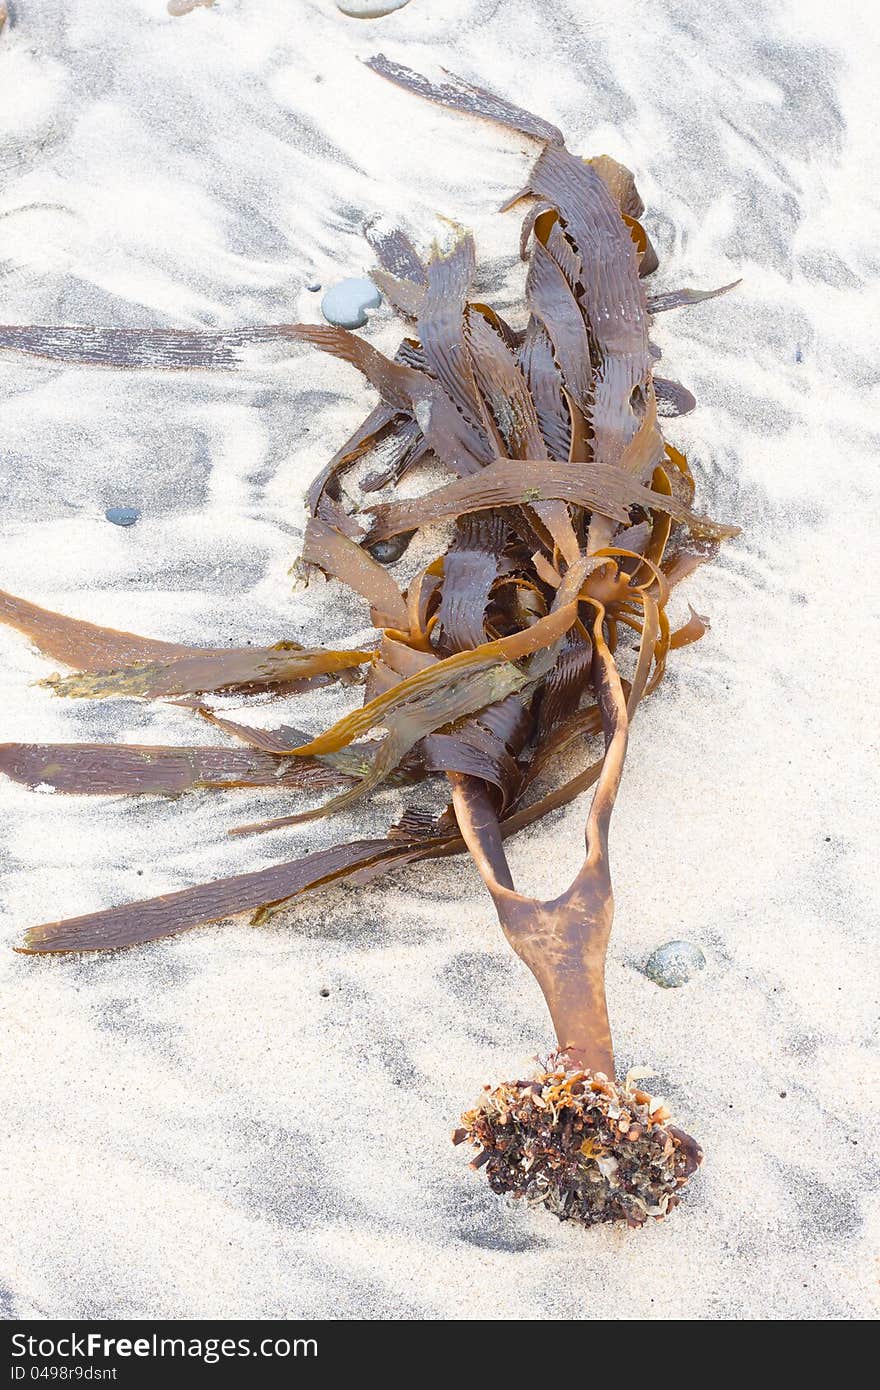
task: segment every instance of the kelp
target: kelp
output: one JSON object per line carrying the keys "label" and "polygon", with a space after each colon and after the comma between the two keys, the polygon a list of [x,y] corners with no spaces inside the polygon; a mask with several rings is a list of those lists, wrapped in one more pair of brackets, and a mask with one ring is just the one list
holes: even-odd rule
{"label": "kelp", "polygon": [[92,943],[89,949],[112,949],[152,941],[242,912],[255,911],[291,898],[316,887],[341,880],[355,870],[401,855],[401,843],[391,838],[358,841],[311,854],[297,860],[134,903],[31,929],[21,950],[27,953],[67,953],[81,950],[83,939]]}
{"label": "kelp", "polygon": [[295,644],[281,643],[269,648],[236,648],[199,651],[162,661],[138,663],[115,670],[79,673],[68,676],[52,676],[41,682],[59,695],[86,698],[124,697],[153,698],[207,692],[282,687],[316,676],[345,671],[368,661],[371,654],[366,651],[334,651],[300,648]]}
{"label": "kelp", "polygon": [[696,406],[696,400],[692,393],[680,383],[656,376],[652,379],[658,407],[658,414],[671,417],[687,414],[694,410]]}
{"label": "kelp", "polygon": [[176,659],[195,650],[179,644],[140,636],[97,625],[48,610],[10,593],[0,591],[0,620],[29,637],[45,656],[85,671],[97,672],[137,663],[157,662]]}
{"label": "kelp", "polygon": [[493,705],[525,687],[534,677],[533,665],[523,670],[521,658],[545,651],[559,639],[575,619],[575,604],[560,604],[555,612],[526,630],[433,663],[403,679],[353,713],[343,717],[325,733],[291,750],[291,756],[337,756],[370,730],[384,724],[388,732],[373,749],[359,746],[354,763],[347,758],[341,766],[359,774],[359,782],[323,806],[269,821],[238,827],[231,833],[238,835],[271,830],[313,819],[344,807],[385,781],[399,766],[406,755],[422,738],[484,707]]}
{"label": "kelp", "polygon": [[0,325],[0,348],[48,359],[63,364],[135,369],[151,368],[160,370],[233,369],[246,360],[246,349],[256,345],[290,338],[291,325],[277,324],[225,330],[133,329],[77,326]]}
{"label": "kelp", "polygon": [[56,674],[40,682],[60,695],[90,698],[125,696],[148,698],[233,689],[287,687],[312,677],[349,670],[368,661],[372,653],[360,650],[336,651],[303,648],[296,642],[284,640],[270,647],[190,647],[119,631],[51,612],[16,596],[0,590],[0,620],[26,634],[44,654],[79,670],[67,677]]}
{"label": "kelp", "polygon": [[408,629],[408,615],[406,605],[398,587],[385,569],[368,551],[337,530],[312,516],[306,527],[302,552],[304,560],[323,569],[328,575],[340,579],[369,602],[376,627]]}
{"label": "kelp", "polygon": [[254,749],[96,744],[0,744],[0,770],[13,780],[38,789],[71,794],[152,794],[177,795],[189,790],[258,787],[293,788],[319,792],[350,782],[350,777],[314,760],[292,760]]}
{"label": "kelp", "polygon": [[683,306],[690,306],[725,294],[739,286],[742,281],[738,279],[718,288],[710,290],[698,290],[687,288],[647,296],[647,307],[652,314],[668,311]]}
{"label": "kelp", "polygon": [[457,517],[456,533],[444,557],[443,583],[436,624],[438,649],[447,654],[475,647],[484,639],[485,616],[492,588],[498,576],[508,535],[508,527],[502,515],[492,512],[482,513],[478,512]]}
{"label": "kelp", "polygon": [[[471,1140],[492,1186],[586,1225],[618,1219],[636,1226],[670,1211],[703,1157],[698,1147],[632,1079],[617,1082],[603,975],[613,912],[608,838],[634,717],[663,680],[669,655],[702,638],[710,624],[696,611],[674,628],[667,611],[672,591],[738,531],[694,510],[695,480],[685,455],[663,439],[659,420],[696,407],[688,388],[653,373],[659,352],[650,342],[651,317],[734,289],[645,291],[657,263],[633,173],[606,155],[586,160],[570,152],[558,127],[493,94],[448,75],[439,85],[379,55],[368,65],[396,85],[461,113],[499,122],[541,146],[523,187],[505,206],[530,198],[519,242],[527,269],[524,328],[515,330],[493,307],[472,297],[476,255],[472,235],[460,229],[424,259],[401,229],[368,227],[377,284],[409,323],[393,359],[341,327],[295,324],[208,333],[166,330],[0,328],[0,345],[57,360],[128,366],[231,367],[250,345],[272,339],[319,348],[354,366],[378,393],[379,402],[316,478],[307,496],[301,574],[321,570],[365,600],[379,635],[375,650],[306,651],[289,642],[262,649],[189,648],[95,627],[0,593],[0,616],[77,675],[50,678],[57,694],[171,697],[237,743],[231,748],[8,744],[0,748],[0,769],[28,786],[71,792],[178,792],[200,787],[271,786],[301,794],[333,790],[331,799],[231,833],[278,829],[346,808],[378,788],[440,780],[450,795],[445,811],[410,804],[385,838],[355,841],[252,873],[30,929],[21,950],[32,953],[102,950],[142,943],[247,911],[259,922],[294,897],[344,879],[356,885],[424,860],[469,851],[493,901],[503,932],[544,994],[555,1035],[554,1049],[536,1077],[488,1088],[454,1137]],[[290,693],[368,662],[362,702],[324,731],[255,728],[190,698],[198,691]],[[506,839],[591,790],[582,867],[559,896],[543,902],[517,891],[504,848]],[[417,530],[451,523],[452,539],[401,588],[388,569]],[[417,496],[395,491],[417,462],[428,457],[448,470],[451,479]],[[372,461],[359,484],[377,499],[357,510],[341,486],[341,474]],[[577,749],[584,765],[559,783],[558,763]]]}
{"label": "kelp", "polygon": [[629,509],[635,506],[664,512],[677,521],[686,522],[694,534],[719,539],[736,531],[693,513],[672,498],[645,487],[624,468],[598,464],[574,464],[549,460],[499,460],[481,470],[479,474],[405,502],[374,504],[368,508],[375,519],[366,539],[371,543],[418,525],[456,517],[464,513],[503,507],[513,504],[533,506],[544,499],[557,498],[597,512],[620,525],[629,520]]}

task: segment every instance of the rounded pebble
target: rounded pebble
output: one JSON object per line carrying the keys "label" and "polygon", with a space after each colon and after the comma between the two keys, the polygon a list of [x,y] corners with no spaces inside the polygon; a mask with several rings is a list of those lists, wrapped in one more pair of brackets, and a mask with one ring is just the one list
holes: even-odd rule
{"label": "rounded pebble", "polygon": [[124,527],[129,527],[135,524],[139,520],[141,513],[137,508],[131,507],[110,507],[105,512],[105,516],[107,520],[116,525]]}
{"label": "rounded pebble", "polygon": [[324,296],[321,303],[321,312],[330,324],[350,329],[364,326],[367,321],[366,309],[378,307],[382,301],[381,294],[370,279],[359,277],[354,277],[342,281],[331,287]]}
{"label": "rounded pebble", "polygon": [[407,4],[410,0],[336,0],[337,8],[343,13],[351,17],[366,18],[377,18],[382,17],[402,8]]}
{"label": "rounded pebble", "polygon": [[705,968],[706,962],[704,954],[699,947],[687,941],[675,940],[658,947],[649,957],[645,966],[645,974],[658,985],[664,988],[677,988],[688,982],[697,974]]}
{"label": "rounded pebble", "polygon": [[368,548],[370,554],[379,562],[386,565],[395,563],[405,553],[416,531],[408,531],[376,542]]}
{"label": "rounded pebble", "polygon": [[320,281],[316,279],[311,279],[305,283],[305,289],[310,292],[315,293],[319,291],[322,287]]}

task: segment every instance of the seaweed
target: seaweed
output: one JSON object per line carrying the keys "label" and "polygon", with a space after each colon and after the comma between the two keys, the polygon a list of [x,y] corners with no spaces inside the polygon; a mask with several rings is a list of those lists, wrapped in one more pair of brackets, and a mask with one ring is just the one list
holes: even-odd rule
{"label": "seaweed", "polygon": [[301,759],[294,762],[258,749],[90,744],[0,744],[0,770],[13,780],[27,785],[65,793],[90,794],[176,794],[195,789],[224,789],[236,787],[279,787],[322,791],[352,781],[348,775],[314,760]]}
{"label": "seaweed", "polygon": [[[607,155],[585,160],[570,152],[558,127],[450,74],[439,85],[379,55],[368,66],[402,88],[466,115],[501,123],[541,145],[524,186],[505,206],[530,198],[519,245],[528,266],[522,330],[472,295],[476,253],[472,235],[456,227],[448,245],[423,258],[400,229],[367,228],[380,288],[410,324],[393,359],[340,327],[287,324],[217,332],[0,327],[0,346],[60,361],[140,368],[232,368],[251,345],[273,340],[310,345],[345,360],[367,378],[380,400],[308,490],[300,575],[321,571],[365,599],[379,636],[375,649],[307,650],[287,641],[260,650],[188,647],[97,627],[0,593],[0,617],[77,674],[44,681],[61,696],[170,698],[238,743],[230,748],[7,744],[0,748],[0,770],[21,783],[71,793],[175,794],[194,788],[269,786],[298,794],[331,790],[331,799],[230,833],[275,830],[344,808],[386,783],[416,787],[439,779],[450,799],[439,815],[414,801],[384,838],[356,841],[228,879],[30,929],[20,950],[34,954],[104,950],[143,943],[248,911],[260,921],[292,898],[343,878],[358,884],[423,860],[469,852],[492,898],[503,934],[533,975],[547,1003],[556,1041],[535,1075],[487,1089],[452,1137],[472,1142],[492,1187],[584,1225],[621,1220],[633,1227],[668,1214],[703,1153],[632,1076],[617,1080],[603,976],[614,909],[608,839],[634,715],[662,681],[669,654],[703,638],[710,623],[695,611],[674,631],[666,614],[671,591],[738,531],[694,510],[695,481],[685,456],[662,438],[660,418],[690,411],[697,402],[684,386],[653,374],[652,314],[698,303],[735,288],[647,293],[644,283],[657,266],[633,174]],[[289,694],[360,667],[368,665],[362,703],[322,732],[251,728],[191,698],[208,690]],[[517,892],[504,847],[507,838],[590,790],[583,864],[568,887],[548,902]],[[452,522],[452,541],[402,589],[390,570],[416,530]],[[450,470],[451,480],[419,496],[394,495],[399,482],[426,456]],[[357,512],[341,488],[341,474],[373,456],[381,467],[362,478],[363,491],[387,493]],[[552,786],[559,757],[582,748],[582,770]]]}
{"label": "seaweed", "polygon": [[53,675],[40,682],[60,695],[90,698],[125,695],[145,698],[237,689],[288,688],[315,676],[347,671],[370,660],[371,652],[358,650],[336,651],[303,648],[297,643],[285,639],[270,647],[232,648],[185,646],[102,627],[47,610],[0,590],[0,620],[28,635],[43,653],[79,670],[70,676]]}

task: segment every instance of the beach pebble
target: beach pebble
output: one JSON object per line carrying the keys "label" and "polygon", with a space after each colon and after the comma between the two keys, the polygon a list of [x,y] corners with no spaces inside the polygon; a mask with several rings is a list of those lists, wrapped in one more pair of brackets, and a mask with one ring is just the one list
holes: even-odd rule
{"label": "beach pebble", "polygon": [[305,289],[310,292],[314,293],[318,292],[322,288],[321,283],[318,279],[312,278],[305,283]]}
{"label": "beach pebble", "polygon": [[129,527],[135,524],[139,520],[141,513],[137,508],[124,506],[108,508],[105,512],[105,516],[107,520],[116,525],[124,527]]}
{"label": "beach pebble", "polygon": [[366,309],[377,308],[381,303],[381,295],[371,280],[364,277],[356,277],[343,280],[330,288],[324,296],[321,303],[321,310],[326,320],[333,325],[350,329],[364,326],[367,321]]}
{"label": "beach pebble", "polygon": [[653,982],[664,988],[676,988],[686,983],[706,967],[705,956],[699,947],[689,942],[681,940],[673,940],[659,947],[650,955],[645,966],[645,973]]}
{"label": "beach pebble", "polygon": [[400,559],[407,549],[415,533],[414,531],[408,531],[377,542],[368,547],[369,553],[378,561],[383,564],[391,564]]}
{"label": "beach pebble", "polygon": [[349,16],[368,19],[382,17],[402,8],[407,4],[410,0],[336,0],[337,8],[343,13]]}

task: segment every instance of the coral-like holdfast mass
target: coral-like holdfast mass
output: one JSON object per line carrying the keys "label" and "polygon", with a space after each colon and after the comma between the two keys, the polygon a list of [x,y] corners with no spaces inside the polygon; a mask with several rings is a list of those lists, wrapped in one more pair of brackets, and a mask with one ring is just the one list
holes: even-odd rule
{"label": "coral-like holdfast mass", "polygon": [[[282,324],[215,332],[24,326],[0,327],[0,346],[65,362],[153,368],[234,367],[248,344],[271,340],[310,345],[352,364],[376,390],[379,402],[312,483],[300,567],[336,577],[364,598],[379,635],[376,648],[191,647],[93,626],[0,592],[0,616],[74,673],[47,678],[59,696],[174,698],[237,741],[226,748],[8,744],[0,748],[0,769],[19,782],[67,793],[180,793],[192,788],[273,787],[278,795],[329,792],[323,804],[232,830],[243,835],[301,823],[351,805],[388,781],[408,787],[438,778],[449,788],[450,802],[440,816],[414,801],[385,836],[342,844],[234,877],[30,929],[20,950],[33,954],[103,950],[144,943],[246,911],[258,922],[293,897],[348,877],[361,881],[422,860],[469,851],[494,902],[503,932],[542,990],[556,1034],[552,1052],[534,1075],[487,1089],[452,1137],[471,1143],[492,1187],[585,1225],[619,1219],[634,1227],[667,1214],[703,1158],[699,1147],[632,1075],[617,1081],[603,980],[614,905],[607,842],[633,715],[663,679],[669,653],[704,636],[708,621],[695,613],[673,632],[666,613],[670,592],[738,531],[694,511],[694,480],[685,456],[664,441],[657,418],[693,408],[690,392],[653,374],[652,315],[732,289],[646,294],[643,281],[658,261],[641,222],[644,209],[629,171],[606,155],[587,160],[570,153],[556,126],[456,77],[437,85],[379,55],[369,64],[381,77],[460,112],[500,122],[541,146],[519,199],[530,199],[520,241],[528,268],[524,330],[472,296],[475,243],[463,230],[425,261],[402,231],[367,231],[378,262],[374,286],[410,324],[393,361],[343,326]],[[573,882],[550,902],[517,893],[505,853],[504,839],[593,787],[583,862]],[[214,691],[288,695],[367,667],[362,703],[323,732],[257,729],[226,719],[199,698]],[[415,531],[440,519],[455,524],[451,544],[401,591],[388,569]],[[427,457],[449,468],[452,480],[420,497],[395,497],[396,486]],[[358,513],[340,479],[378,448],[382,467],[360,485],[384,496]],[[547,790],[559,755],[594,739],[601,745],[582,772]]]}

